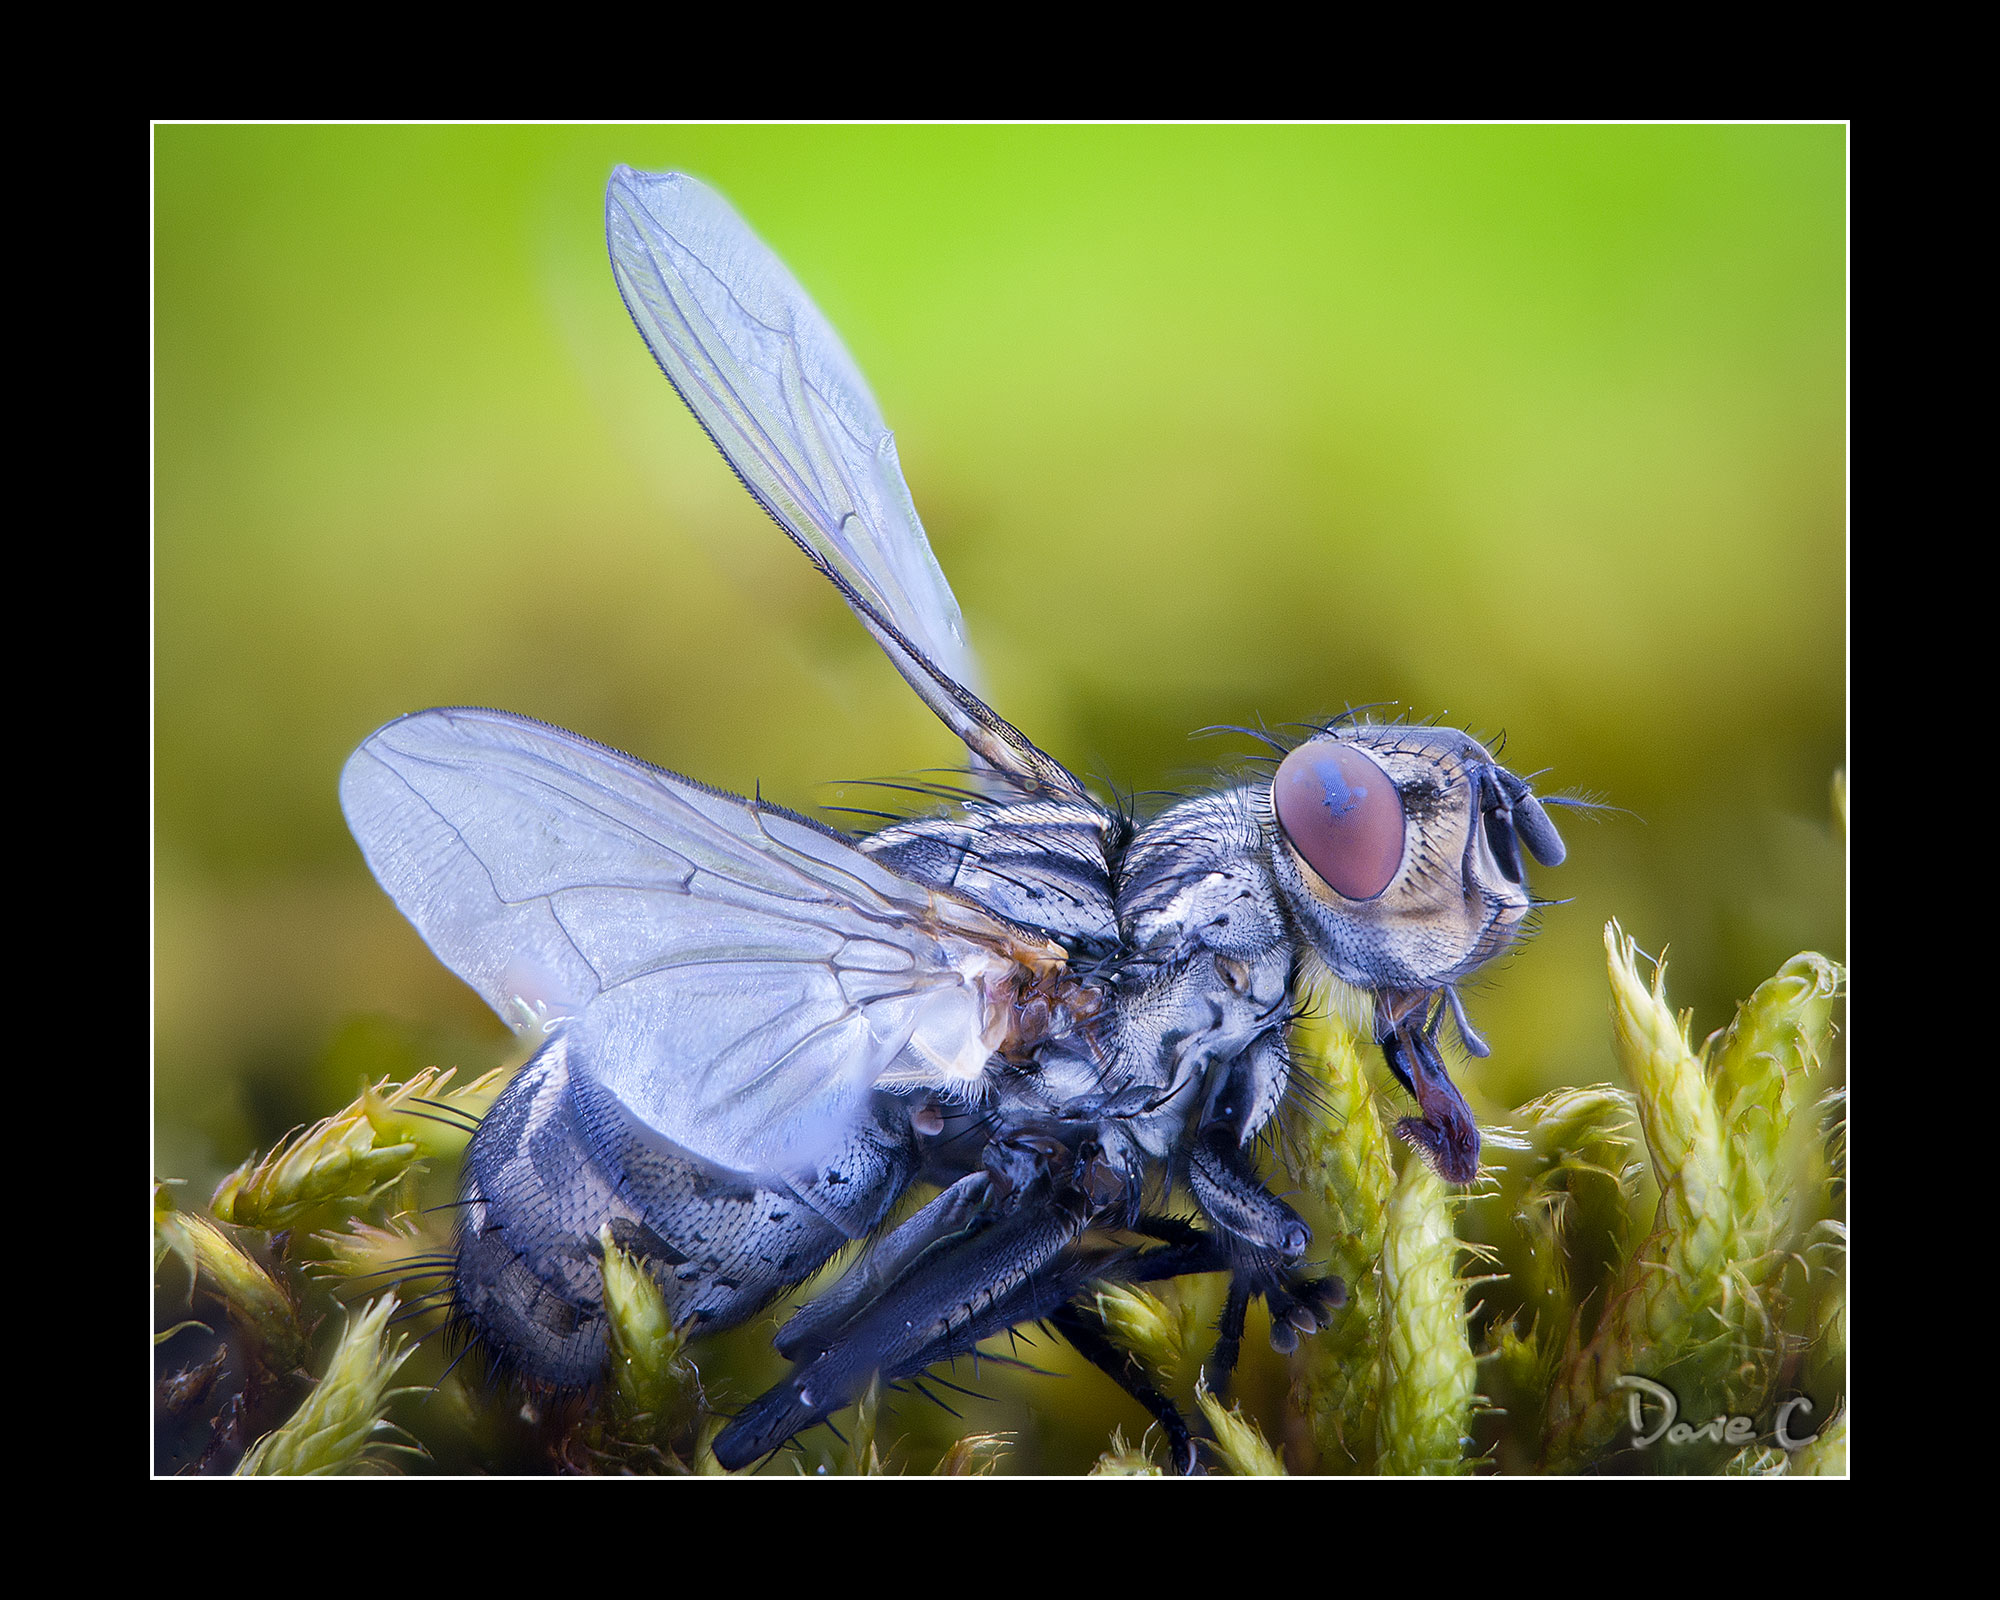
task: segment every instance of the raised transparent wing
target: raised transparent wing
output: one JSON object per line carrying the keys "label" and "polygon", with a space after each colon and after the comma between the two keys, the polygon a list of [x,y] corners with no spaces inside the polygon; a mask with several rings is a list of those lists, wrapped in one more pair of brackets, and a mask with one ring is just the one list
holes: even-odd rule
{"label": "raised transparent wing", "polygon": [[1034,791],[1082,795],[1077,780],[979,699],[977,667],[957,604],[933,554],[901,473],[893,439],[862,376],[831,327],[786,268],[718,194],[682,173],[644,174],[620,165],[609,183],[606,212],[607,240],[619,292],[664,372],[758,501],[837,587],[913,688],[977,756]]}
{"label": "raised transparent wing", "polygon": [[587,1070],[667,1141],[720,1167],[750,1175],[793,1178],[839,1147],[878,1088],[929,1088],[970,1097],[1006,1027],[1015,979],[1063,954],[966,904],[895,876],[840,837],[790,813],[717,792],[557,728],[501,712],[451,709],[417,713],[382,727],[351,756],[341,780],[342,808],[375,876],[436,954],[516,1029],[569,1030],[572,1070]]}

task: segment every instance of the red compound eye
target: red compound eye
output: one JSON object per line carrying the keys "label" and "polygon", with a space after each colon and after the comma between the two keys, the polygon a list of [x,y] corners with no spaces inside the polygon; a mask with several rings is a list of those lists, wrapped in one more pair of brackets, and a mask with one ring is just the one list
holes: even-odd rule
{"label": "red compound eye", "polygon": [[1293,750],[1280,765],[1273,787],[1275,812],[1286,836],[1305,861],[1342,897],[1364,901],[1382,893],[1396,876],[1405,848],[1405,818],[1400,798],[1384,769],[1356,746],[1346,742],[1320,740]]}

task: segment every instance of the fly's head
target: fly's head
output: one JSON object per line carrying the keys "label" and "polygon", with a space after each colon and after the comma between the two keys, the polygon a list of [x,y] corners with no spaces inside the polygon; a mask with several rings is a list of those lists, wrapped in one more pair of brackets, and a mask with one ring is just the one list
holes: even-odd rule
{"label": "fly's head", "polygon": [[1282,760],[1269,789],[1275,878],[1300,927],[1332,970],[1346,982],[1369,991],[1433,991],[1466,978],[1516,940],[1532,907],[1521,847],[1546,866],[1561,863],[1564,845],[1527,783],[1499,766],[1479,742],[1452,729],[1365,725],[1331,730],[1296,747]]}
{"label": "fly's head", "polygon": [[1336,977],[1375,998],[1375,1032],[1392,1069],[1417,1100],[1424,1117],[1406,1120],[1399,1129],[1447,1179],[1469,1183],[1477,1173],[1477,1127],[1445,1070],[1436,1040],[1445,1010],[1451,1010],[1471,1053],[1486,1054],[1458,1006],[1453,988],[1519,939],[1534,902],[1527,886],[1522,850],[1546,866],[1560,864],[1564,844],[1526,781],[1500,767],[1482,743],[1452,729],[1357,725],[1330,728],[1287,753],[1271,781],[1267,819],[1273,876],[1296,924]]}

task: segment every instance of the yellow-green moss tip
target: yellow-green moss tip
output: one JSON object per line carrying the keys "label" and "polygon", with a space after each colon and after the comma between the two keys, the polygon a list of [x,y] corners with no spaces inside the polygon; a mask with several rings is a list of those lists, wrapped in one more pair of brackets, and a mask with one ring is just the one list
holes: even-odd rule
{"label": "yellow-green moss tip", "polygon": [[1842,975],[1837,965],[1811,952],[1792,959],[1740,1007],[1735,1021],[1697,1056],[1664,999],[1664,962],[1657,965],[1650,988],[1638,976],[1635,944],[1612,923],[1605,936],[1617,1054],[1632,1082],[1661,1194],[1653,1232],[1615,1277],[1603,1316],[1587,1345],[1576,1328],[1548,1403],[1545,1464],[1562,1471],[1579,1464],[1615,1431],[1624,1406],[1616,1382],[1627,1375],[1670,1384],[1689,1415],[1755,1410],[1782,1358],[1779,1279],[1795,1245],[1795,1204],[1803,1164],[1821,1142],[1807,1079],[1818,1058]]}
{"label": "yellow-green moss tip", "polygon": [[1282,1456],[1268,1443],[1255,1423],[1245,1418],[1238,1407],[1226,1405],[1208,1390],[1205,1380],[1197,1381],[1195,1396],[1197,1405],[1209,1424],[1213,1437],[1209,1447],[1214,1457],[1236,1476],[1284,1476],[1287,1472]]}
{"label": "yellow-green moss tip", "polygon": [[180,1225],[170,1182],[154,1180],[154,1269],[156,1273],[167,1257],[172,1254],[180,1260],[191,1278],[198,1272],[198,1263],[192,1243]]}
{"label": "yellow-green moss tip", "polygon": [[1114,1342],[1137,1357],[1167,1389],[1179,1389],[1198,1364],[1200,1348],[1207,1334],[1196,1306],[1176,1292],[1164,1297],[1135,1286],[1107,1284],[1096,1288],[1096,1308]]}
{"label": "yellow-green moss tip", "polygon": [[1005,1451],[1011,1446],[1011,1436],[1003,1433],[968,1435],[954,1442],[939,1461],[934,1473],[938,1476],[988,1476],[995,1472]]}
{"label": "yellow-green moss tip", "polygon": [[1664,998],[1665,960],[1657,961],[1650,986],[1638,974],[1636,943],[1613,922],[1606,924],[1605,935],[1615,1053],[1636,1093],[1642,1125],[1660,1187],[1681,1221],[1694,1226],[1721,1209],[1717,1202],[1726,1191],[1729,1175],[1721,1123],[1700,1062],[1687,1040],[1684,1020],[1673,1015]]}
{"label": "yellow-green moss tip", "polygon": [[287,1290],[270,1271],[213,1222],[192,1213],[178,1212],[162,1215],[156,1209],[156,1230],[168,1240],[168,1247],[192,1265],[199,1279],[223,1297],[233,1322],[248,1335],[265,1365],[275,1373],[287,1372],[303,1364],[309,1347],[297,1307]]}
{"label": "yellow-green moss tip", "polygon": [[451,1086],[456,1069],[426,1069],[399,1086],[385,1081],[366,1089],[357,1105],[367,1117],[383,1145],[413,1143],[423,1159],[444,1159],[461,1155],[473,1131],[511,1077],[513,1068],[495,1068],[462,1086]]}
{"label": "yellow-green moss tip", "polygon": [[1144,1450],[1127,1443],[1121,1428],[1114,1428],[1107,1450],[1099,1456],[1089,1475],[1107,1477],[1133,1476],[1148,1477],[1164,1477],[1164,1469],[1150,1458]]}
{"label": "yellow-green moss tip", "polygon": [[351,1212],[385,1191],[421,1160],[456,1156],[506,1080],[507,1072],[498,1068],[459,1090],[449,1087],[454,1070],[430,1068],[400,1085],[386,1081],[364,1089],[360,1097],[340,1112],[290,1136],[261,1159],[253,1157],[223,1180],[210,1203],[213,1214],[224,1221],[268,1229],[287,1228],[324,1205]]}
{"label": "yellow-green moss tip", "polygon": [[1498,1325],[1487,1349],[1478,1354],[1478,1361],[1491,1366],[1494,1386],[1507,1393],[1539,1394],[1546,1386],[1547,1368],[1546,1355],[1539,1336],[1539,1324],[1524,1334],[1511,1322]]}
{"label": "yellow-green moss tip", "polygon": [[[1526,1152],[1504,1151],[1504,1165],[1497,1167],[1499,1206],[1514,1226],[1507,1256],[1519,1300],[1539,1327],[1560,1329],[1568,1326],[1580,1292],[1572,1282],[1571,1240],[1582,1222],[1600,1251],[1607,1245],[1622,1257],[1630,1233],[1629,1204],[1644,1167],[1638,1156],[1638,1114],[1631,1094],[1603,1084],[1556,1090],[1516,1109],[1508,1121],[1525,1133]],[[1596,1262],[1580,1263],[1588,1274]],[[1500,1156],[1497,1139],[1488,1144]]]}
{"label": "yellow-green moss tip", "polygon": [[605,1309],[610,1346],[611,1369],[619,1405],[626,1417],[670,1424],[684,1409],[692,1373],[682,1357],[686,1340],[672,1322],[659,1286],[642,1263],[615,1244],[608,1222],[600,1231]]}
{"label": "yellow-green moss tip", "polygon": [[[1832,1003],[1841,990],[1844,974],[1838,964],[1815,952],[1804,952],[1790,959],[1743,1002],[1730,1026],[1709,1045],[1714,1093],[1719,1110],[1739,1139],[1770,1141],[1790,1118],[1792,1104],[1816,1066],[1828,1033]],[[1751,1152],[1770,1160],[1770,1144],[1753,1144]]]}
{"label": "yellow-green moss tip", "polygon": [[350,1212],[398,1181],[420,1157],[414,1142],[378,1145],[376,1131],[359,1102],[289,1137],[262,1158],[252,1158],[222,1180],[210,1203],[215,1216],[238,1225],[275,1229],[289,1227],[322,1205],[336,1205]]}
{"label": "yellow-green moss tip", "polygon": [[238,1475],[292,1476],[336,1474],[383,1469],[393,1427],[386,1421],[386,1407],[398,1392],[392,1382],[408,1355],[400,1336],[390,1336],[386,1329],[397,1300],[388,1294],[354,1314],[340,1338],[323,1377],[288,1423],[258,1441],[237,1466]]}
{"label": "yellow-green moss tip", "polygon": [[324,1254],[305,1265],[316,1277],[339,1281],[379,1284],[401,1272],[407,1280],[439,1281],[447,1272],[444,1263],[454,1245],[448,1227],[441,1225],[436,1216],[422,1217],[404,1214],[390,1219],[386,1225],[377,1225],[360,1218],[350,1219],[344,1226],[314,1233],[313,1245]]}
{"label": "yellow-green moss tip", "polygon": [[[1821,1427],[1811,1443],[1791,1455],[1789,1467],[1793,1476],[1848,1476],[1848,1408],[1844,1402],[1833,1417]],[[1802,1423],[1794,1422],[1793,1429],[1802,1431]]]}

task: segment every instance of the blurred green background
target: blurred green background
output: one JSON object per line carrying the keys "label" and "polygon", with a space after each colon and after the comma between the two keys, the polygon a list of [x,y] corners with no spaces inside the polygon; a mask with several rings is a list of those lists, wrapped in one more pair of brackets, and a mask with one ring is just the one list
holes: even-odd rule
{"label": "blurred green background", "polygon": [[1842,847],[1828,827],[1828,779],[1845,758],[1845,131],[1837,127],[1676,128],[161,128],[155,135],[155,1170],[191,1180],[190,1203],[250,1150],[339,1105],[381,1063],[491,1065],[513,1042],[432,958],[371,881],[341,822],[335,782],[347,752],[380,722],[429,704],[488,704],[547,719],[716,785],[809,809],[870,799],[840,783],[952,763],[960,754],[818,577],[750,502],[658,373],[622,308],[603,254],[601,191],[613,163],[691,170],[725,192],[808,287],[871,380],[1003,713],[1079,772],[1136,791],[1194,787],[1250,749],[1241,737],[1188,738],[1211,723],[1284,722],[1377,701],[1507,739],[1508,765],[1626,809],[1563,822],[1572,856],[1536,886],[1561,898],[1538,938],[1469,997],[1495,1056],[1466,1074],[1473,1106],[1489,1117],[1546,1086],[1610,1076],[1600,926],[1616,914],[1648,950],[1673,945],[1672,995],[1705,1031],[1797,948],[1844,956]]}

